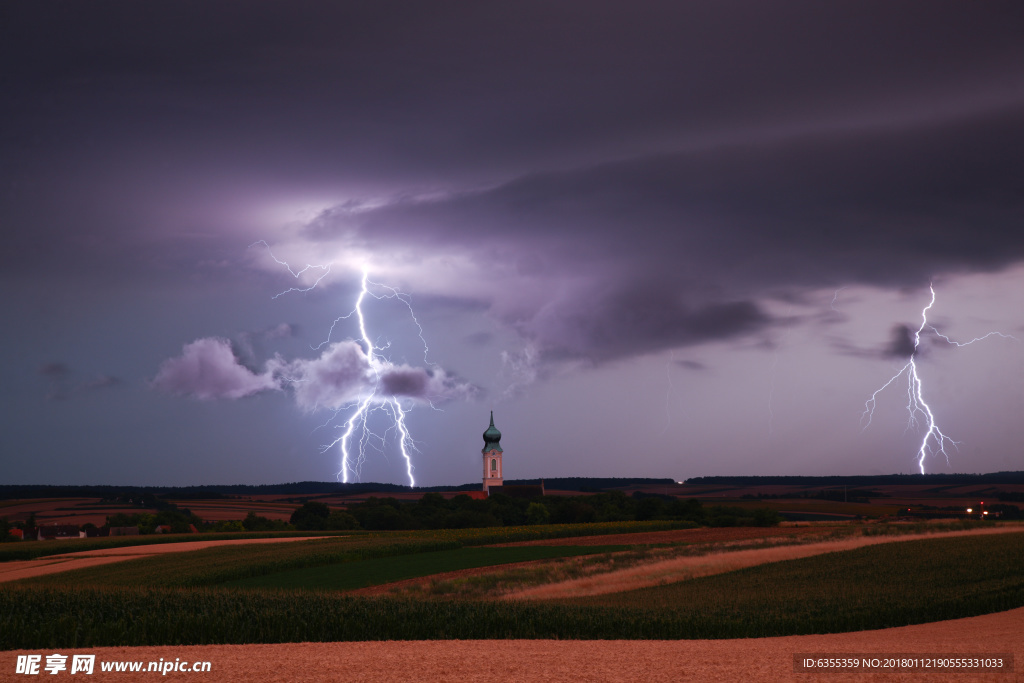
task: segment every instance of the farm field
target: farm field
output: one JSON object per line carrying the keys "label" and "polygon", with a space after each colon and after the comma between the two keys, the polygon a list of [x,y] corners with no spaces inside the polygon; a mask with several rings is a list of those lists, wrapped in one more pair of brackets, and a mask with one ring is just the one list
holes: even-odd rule
{"label": "farm field", "polygon": [[226,540],[240,541],[269,538],[324,537],[344,535],[355,536],[366,532],[293,532],[241,532],[209,533],[198,536],[194,534],[161,534],[44,541],[40,542],[16,542],[0,544],[0,563],[98,551],[104,551],[117,548],[127,548],[143,546],[175,545],[179,544]]}
{"label": "farm field", "polygon": [[[885,674],[794,674],[793,655],[797,653],[1012,653],[1017,667],[1024,658],[1024,640],[1019,632],[1024,616],[1024,608],[995,614],[880,630],[832,634],[722,640],[471,640],[363,642],[311,642],[276,644],[123,647],[60,649],[61,654],[95,654],[98,661],[151,661],[181,659],[211,662],[211,678],[228,683],[314,683],[339,680],[362,682],[419,679],[446,683],[470,680],[513,680],[528,683],[554,681],[644,681],[650,683],[674,683],[678,681],[725,681],[861,683],[940,680],[944,683],[1015,683],[1020,674],[945,673],[938,677],[914,672],[900,678]],[[0,652],[0,670],[12,670],[18,654],[35,653],[39,650]],[[126,680],[125,674],[96,672],[96,681]]]}
{"label": "farm field", "polygon": [[[272,547],[227,547],[167,555],[7,584],[0,592],[1,648],[224,643],[289,642],[308,640],[392,640],[508,638],[639,639],[741,638],[882,628],[984,614],[1024,606],[1024,571],[1015,559],[1024,554],[1024,534],[1008,532],[902,541],[748,568],[653,588],[571,600],[494,602],[460,598],[457,593],[430,599],[353,597],[340,590],[291,590],[287,588],[228,587],[229,582],[258,577],[267,579],[305,568],[327,568],[342,573],[385,559],[411,568],[435,551],[475,550],[465,547],[512,540],[509,532],[487,536],[480,530],[440,533],[379,534],[295,542]],[[486,550],[564,554],[606,549],[581,546],[517,546]],[[759,541],[675,545],[678,551],[705,553]],[[422,570],[479,564],[472,553],[449,553],[446,565]],[[674,552],[672,544],[658,543],[600,557],[626,555],[646,546],[650,552]],[[834,528],[847,535],[862,531],[849,526]],[[543,562],[573,562],[587,559],[564,557]],[[800,538],[776,539],[770,542],[797,543]],[[623,531],[611,524],[604,531]],[[535,535],[543,529],[524,528]]]}
{"label": "farm field", "polygon": [[[72,524],[80,526],[88,523],[102,527],[107,517],[120,513],[134,514],[143,512],[154,513],[157,509],[143,506],[114,503],[105,503],[99,498],[47,498],[0,501],[0,516],[11,522],[24,521],[32,514],[40,525],[63,524]],[[242,499],[174,500],[180,507],[189,509],[206,521],[242,520],[250,512],[271,519],[287,520],[298,505],[274,500]]]}
{"label": "farm field", "polygon": [[485,567],[490,567],[551,559],[621,551],[625,547],[610,545],[578,545],[574,546],[535,546],[473,547],[372,559],[359,562],[347,563],[342,571],[335,565],[306,568],[227,582],[220,585],[224,587],[265,588],[284,588],[314,590],[350,590],[443,573]]}
{"label": "farm field", "polygon": [[[779,545],[763,545],[747,549],[746,546],[702,554],[684,556],[646,563],[601,574],[528,588],[505,595],[505,599],[522,600],[555,599],[597,595],[616,594],[621,596],[627,592],[652,586],[680,585],[690,579],[736,571],[741,569],[830,553],[839,553],[881,543],[934,539],[934,534],[907,534],[898,537],[851,535],[838,539]],[[967,531],[950,531],[941,533],[941,539],[968,535],[976,536],[994,533],[1006,534],[1007,529],[978,529]],[[1024,527],[1018,527],[1013,531],[1024,532]]]}
{"label": "farm field", "polygon": [[[138,559],[129,566],[109,566],[98,569],[82,569],[57,577],[42,577],[36,580],[43,584],[60,586],[70,582],[79,585],[120,587],[131,586],[205,586],[283,571],[385,557],[393,557],[473,546],[492,545],[517,541],[575,537],[587,534],[601,539],[602,534],[653,530],[664,531],[688,524],[653,521],[649,522],[626,522],[578,525],[553,525],[450,530],[391,532],[336,532],[325,537],[271,549],[259,547],[212,547],[192,553],[172,553]],[[44,549],[55,546],[56,542],[12,544],[20,548]],[[148,538],[160,543],[164,536],[129,537],[135,546]],[[302,532],[267,533],[271,537],[302,536]],[[194,540],[196,536],[178,536],[178,542]],[[63,552],[67,552],[73,542],[63,542]],[[95,539],[111,543],[119,539]]]}
{"label": "farm field", "polygon": [[1024,573],[1014,559],[1024,554],[1024,534],[1015,533],[915,539],[755,566],[723,574],[647,588],[568,600],[566,604],[634,609],[653,612],[668,604],[680,619],[687,615],[694,624],[703,622],[721,634],[745,632],[754,635],[773,635],[783,632],[837,632],[957,618],[962,608],[982,613],[1010,608],[1024,597]]}
{"label": "farm field", "polygon": [[178,543],[138,544],[111,547],[70,553],[62,555],[50,555],[34,560],[17,560],[0,563],[0,583],[90,567],[170,553],[188,552],[223,546],[311,540],[324,537],[297,536],[289,537],[207,540],[200,541],[184,540]]}
{"label": "farm field", "polygon": [[799,538],[821,536],[832,534],[855,533],[855,529],[828,523],[817,525],[806,524],[798,525],[781,525],[777,527],[734,527],[696,528],[597,536],[581,536],[570,538],[533,540],[510,543],[509,545],[557,545],[622,544],[626,545],[647,544],[704,543],[715,543],[780,537]]}

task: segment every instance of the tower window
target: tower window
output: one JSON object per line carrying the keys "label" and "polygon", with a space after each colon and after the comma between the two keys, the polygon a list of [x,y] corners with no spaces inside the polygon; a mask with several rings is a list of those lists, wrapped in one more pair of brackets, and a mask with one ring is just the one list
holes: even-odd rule
{"label": "tower window", "polygon": [[495,471],[497,470],[497,466],[496,459],[492,459],[491,464],[491,471]]}

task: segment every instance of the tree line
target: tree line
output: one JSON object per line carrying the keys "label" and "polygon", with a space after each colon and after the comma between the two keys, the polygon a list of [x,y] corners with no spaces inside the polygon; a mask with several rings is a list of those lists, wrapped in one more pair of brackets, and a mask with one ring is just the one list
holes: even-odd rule
{"label": "tree line", "polygon": [[295,511],[290,520],[297,530],[329,530],[352,529],[379,530],[451,529],[507,526],[625,521],[668,520],[689,521],[701,526],[773,526],[782,520],[776,512],[766,508],[754,509],[720,506],[705,507],[695,499],[686,500],[654,494],[610,492],[574,497],[546,496],[529,499],[512,497],[495,492],[485,499],[476,499],[464,494],[448,499],[437,493],[428,493],[416,501],[372,497],[363,502],[349,505],[347,511],[333,510],[320,501],[308,501]]}
{"label": "tree line", "polygon": [[[112,527],[137,527],[140,534],[153,534],[161,527],[169,533],[206,532],[316,530],[396,530],[481,528],[485,527],[627,521],[668,520],[688,521],[700,526],[773,526],[782,520],[776,512],[766,508],[752,509],[723,506],[705,506],[695,499],[684,500],[665,495],[636,492],[631,496],[615,491],[582,496],[539,496],[531,499],[512,497],[497,491],[484,500],[461,494],[448,499],[438,493],[426,493],[416,501],[403,501],[390,497],[371,497],[363,502],[349,505],[347,510],[332,509],[323,502],[307,500],[293,512],[288,522],[270,519],[251,512],[242,520],[207,522],[189,510],[164,501],[156,512],[123,512],[108,516],[103,528],[88,523],[80,528],[90,535],[105,535],[104,531]],[[0,541],[13,540],[7,520],[0,518]],[[14,524],[17,528],[32,529],[37,525],[33,514],[27,521]]]}

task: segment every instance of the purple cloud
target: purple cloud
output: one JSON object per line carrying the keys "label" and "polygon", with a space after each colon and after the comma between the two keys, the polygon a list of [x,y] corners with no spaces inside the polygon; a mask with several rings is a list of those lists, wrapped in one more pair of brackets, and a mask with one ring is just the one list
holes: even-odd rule
{"label": "purple cloud", "polygon": [[240,363],[232,350],[230,342],[226,339],[213,337],[199,339],[184,346],[182,355],[164,361],[152,383],[154,387],[171,394],[185,396],[193,396],[201,400],[220,399],[237,399],[267,390],[279,388],[271,373],[257,374]]}
{"label": "purple cloud", "polygon": [[436,367],[427,369],[403,365],[385,364],[380,374],[380,390],[385,395],[410,398],[427,401],[448,400],[459,398],[469,399],[476,398],[479,393],[479,388],[447,374],[443,369]]}
{"label": "purple cloud", "polygon": [[271,370],[285,386],[292,387],[297,405],[309,411],[322,407],[334,409],[343,407],[375,392],[382,397],[408,398],[421,401],[450,400],[456,398],[471,398],[477,395],[478,389],[449,375],[441,368],[420,368],[377,360],[370,362],[361,346],[350,340],[332,344],[317,358],[284,362],[279,359],[270,362]]}
{"label": "purple cloud", "polygon": [[299,359],[287,363],[279,360],[271,361],[285,384],[292,387],[296,402],[305,410],[314,410],[318,407],[339,408],[356,400],[370,388],[373,380],[373,373],[369,361],[361,347],[353,341],[345,341],[332,344],[316,359]]}

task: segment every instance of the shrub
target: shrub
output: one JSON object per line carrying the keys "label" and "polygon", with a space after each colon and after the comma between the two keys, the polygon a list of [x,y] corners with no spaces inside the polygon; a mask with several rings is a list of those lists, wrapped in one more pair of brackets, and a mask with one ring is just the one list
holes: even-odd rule
{"label": "shrub", "polygon": [[546,524],[550,522],[550,514],[548,510],[543,504],[536,502],[531,502],[527,508],[526,513],[527,519],[527,523],[531,525]]}
{"label": "shrub", "polygon": [[328,506],[322,502],[312,501],[307,501],[302,506],[295,510],[291,516],[290,521],[298,530],[322,530],[326,528],[327,520],[330,514],[330,510]]}
{"label": "shrub", "polygon": [[359,529],[360,525],[357,519],[352,515],[347,512],[340,510],[332,510],[327,518],[325,528],[328,530],[342,530]]}

